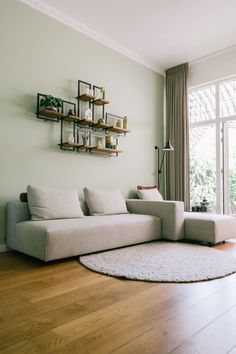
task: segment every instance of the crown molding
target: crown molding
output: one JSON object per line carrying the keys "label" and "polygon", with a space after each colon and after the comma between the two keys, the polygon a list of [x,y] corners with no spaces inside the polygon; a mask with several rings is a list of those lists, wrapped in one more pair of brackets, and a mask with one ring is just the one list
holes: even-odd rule
{"label": "crown molding", "polygon": [[138,63],[162,75],[164,74],[164,70],[161,68],[155,65],[136,53],[121,45],[114,41],[110,38],[99,33],[80,22],[48,5],[41,0],[17,0],[50,17],[79,32],[110,48],[120,53]]}
{"label": "crown molding", "polygon": [[199,58],[194,59],[189,62],[189,64],[197,64],[208,60],[213,58],[217,58],[222,56],[227,57],[235,56],[236,54],[236,45],[232,45],[232,46],[227,47],[209,54],[206,55]]}

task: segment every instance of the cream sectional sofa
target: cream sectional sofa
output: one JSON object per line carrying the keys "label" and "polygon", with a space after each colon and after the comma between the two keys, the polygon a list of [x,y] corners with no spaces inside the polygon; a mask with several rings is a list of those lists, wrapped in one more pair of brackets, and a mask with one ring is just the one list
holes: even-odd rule
{"label": "cream sectional sofa", "polygon": [[184,238],[183,209],[183,203],[167,201],[163,202],[157,202],[137,200],[127,200],[126,205],[129,213],[113,215],[108,215],[88,216],[86,211],[87,207],[82,204],[82,208],[86,216],[82,218],[63,219],[51,220],[40,220],[32,221],[28,203],[16,202],[10,202],[7,206],[7,247],[37,258],[47,262],[52,260],[90,253],[135,244],[156,240],[163,238],[173,240],[178,240]]}
{"label": "cream sectional sofa", "polygon": [[[11,249],[21,252],[47,262],[53,260],[80,255],[151,241],[161,239],[176,241],[186,239],[214,244],[236,236],[236,218],[224,215],[201,213],[184,213],[184,202],[174,201],[157,201],[134,199],[124,200],[119,191],[111,191],[89,190],[85,188],[85,197],[87,204],[79,202],[77,190],[62,191],[58,190],[52,192],[39,188],[33,189],[33,195],[29,199],[29,203],[11,202],[7,204],[7,246]],[[32,191],[29,188],[30,196]]]}

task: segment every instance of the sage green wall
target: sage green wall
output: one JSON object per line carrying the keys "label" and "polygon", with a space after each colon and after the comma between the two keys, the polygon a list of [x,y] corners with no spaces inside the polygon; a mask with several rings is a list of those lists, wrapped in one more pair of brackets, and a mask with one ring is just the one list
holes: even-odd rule
{"label": "sage green wall", "polygon": [[[162,76],[54,20],[15,0],[0,1],[0,45],[1,51],[0,80],[0,189],[0,244],[5,243],[5,207],[7,202],[18,198],[20,192],[25,191],[28,184],[61,187],[59,186],[76,187],[81,195],[84,185],[105,188],[119,188],[125,197],[131,196],[137,184],[152,184],[155,180],[156,158],[154,148],[154,144],[162,144],[163,88],[164,80]],[[111,158],[104,156],[92,156],[62,151],[58,148],[59,138],[59,124],[41,121],[35,117],[37,92],[47,93],[69,99],[75,96],[77,78],[105,87],[110,103],[107,112],[128,116],[129,124],[132,133],[119,141],[124,153],[117,158]]]}

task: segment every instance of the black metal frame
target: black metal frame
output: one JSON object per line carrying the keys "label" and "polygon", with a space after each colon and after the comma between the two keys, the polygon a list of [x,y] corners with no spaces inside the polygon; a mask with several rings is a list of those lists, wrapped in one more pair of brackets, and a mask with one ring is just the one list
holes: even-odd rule
{"label": "black metal frame", "polygon": [[[61,121],[61,125],[60,142],[60,149],[66,149],[63,146],[63,134],[64,120],[66,116],[64,116],[60,119]],[[73,111],[76,112],[76,104],[72,102],[66,100],[62,100],[62,112],[64,112],[64,106],[65,104],[73,106]],[[76,135],[76,127],[75,129],[76,122],[73,122],[73,133],[74,141],[76,142],[78,141],[78,137]],[[74,151],[74,148],[73,149]]]}
{"label": "black metal frame", "polygon": [[[85,85],[89,87],[89,90],[93,89],[92,88],[92,84],[82,80],[78,80],[78,94],[76,98],[78,102],[77,113],[77,114],[80,118],[80,104],[81,88],[81,84]],[[91,110],[91,100],[89,100],[89,107]]]}
{"label": "black metal frame", "polygon": [[[96,97],[96,90],[97,90],[101,91],[99,92],[102,93],[102,97],[101,98],[105,100],[105,89],[104,91],[103,87],[98,87],[100,86],[93,85],[93,89],[95,97]],[[105,107],[103,104],[102,109],[102,117],[104,120],[105,116]],[[94,116],[94,101],[93,103],[93,118]]]}

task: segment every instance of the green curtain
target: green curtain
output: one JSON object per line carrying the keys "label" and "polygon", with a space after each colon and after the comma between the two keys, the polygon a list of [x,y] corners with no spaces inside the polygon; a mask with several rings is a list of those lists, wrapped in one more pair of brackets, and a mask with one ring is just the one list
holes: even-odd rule
{"label": "green curtain", "polygon": [[187,99],[187,86],[188,64],[186,63],[166,70],[166,138],[169,139],[174,147],[174,151],[167,154],[166,175],[166,183],[167,199],[174,200],[184,201],[185,205],[185,210],[189,210],[189,166],[188,159],[189,159],[188,136]]}

